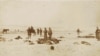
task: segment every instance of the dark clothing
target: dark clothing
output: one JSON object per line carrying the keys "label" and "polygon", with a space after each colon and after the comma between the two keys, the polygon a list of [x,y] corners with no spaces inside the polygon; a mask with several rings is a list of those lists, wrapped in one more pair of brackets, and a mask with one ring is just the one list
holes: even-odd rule
{"label": "dark clothing", "polygon": [[44,39],[47,40],[47,30],[45,28],[44,33]]}
{"label": "dark clothing", "polygon": [[52,32],[51,27],[48,32],[49,38],[50,40],[52,37]]}
{"label": "dark clothing", "polygon": [[37,29],[37,33],[39,36],[39,29]]}
{"label": "dark clothing", "polygon": [[36,35],[35,29],[32,27],[31,28],[31,33],[35,33],[33,34]]}
{"label": "dark clothing", "polygon": [[77,34],[80,35],[80,31],[81,33],[80,29],[77,29]]}
{"label": "dark clothing", "polygon": [[42,29],[40,27],[40,36],[42,36]]}
{"label": "dark clothing", "polygon": [[100,30],[98,28],[95,33],[96,35],[96,39],[99,40],[100,40]]}
{"label": "dark clothing", "polygon": [[31,29],[29,28],[27,29],[28,37],[29,38],[31,38]]}

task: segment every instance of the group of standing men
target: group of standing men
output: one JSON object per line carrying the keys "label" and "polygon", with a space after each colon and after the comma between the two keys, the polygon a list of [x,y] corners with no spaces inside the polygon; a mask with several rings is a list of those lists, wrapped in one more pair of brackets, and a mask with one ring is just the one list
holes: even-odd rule
{"label": "group of standing men", "polygon": [[42,36],[44,32],[44,37],[45,40],[50,39],[51,39],[52,35],[52,29],[49,27],[48,31],[47,28],[46,29],[45,27],[43,32],[43,29],[39,28],[37,28],[37,32],[32,26],[27,29],[28,37],[29,38],[31,38],[32,32],[34,35],[38,35]]}
{"label": "group of standing men", "polygon": [[44,38],[45,40],[50,39],[51,41],[52,35],[52,29],[49,27],[48,31],[45,27],[44,30]]}

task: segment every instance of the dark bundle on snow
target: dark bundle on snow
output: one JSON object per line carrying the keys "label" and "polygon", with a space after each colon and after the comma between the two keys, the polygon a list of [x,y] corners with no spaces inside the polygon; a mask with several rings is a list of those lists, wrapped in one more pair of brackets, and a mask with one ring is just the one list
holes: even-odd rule
{"label": "dark bundle on snow", "polygon": [[62,36],[58,37],[61,38],[65,38]]}
{"label": "dark bundle on snow", "polygon": [[90,45],[92,45],[90,43],[85,41],[81,41],[81,44]]}
{"label": "dark bundle on snow", "polygon": [[50,45],[54,43],[54,44],[58,44],[60,42],[58,41],[62,41],[55,38],[49,39],[44,39],[40,38],[42,39],[39,38],[37,41],[38,44],[45,44],[45,43]]}
{"label": "dark bundle on snow", "polygon": [[53,50],[54,50],[54,46],[51,46],[50,49]]}
{"label": "dark bundle on snow", "polygon": [[39,39],[37,41],[38,44],[49,44],[49,45],[53,44],[51,41],[51,40]]}
{"label": "dark bundle on snow", "polygon": [[53,41],[48,40],[47,39],[46,44],[51,45],[53,44]]}
{"label": "dark bundle on snow", "polygon": [[78,36],[78,38],[95,38],[95,36]]}
{"label": "dark bundle on snow", "polygon": [[30,44],[28,45],[33,45],[34,43],[30,40],[26,40],[23,42],[28,42]]}
{"label": "dark bundle on snow", "polygon": [[52,38],[51,41],[52,41],[56,44],[60,43],[58,42],[60,41],[62,41],[55,38]]}
{"label": "dark bundle on snow", "polygon": [[38,44],[44,44],[45,42],[45,40],[44,39],[40,39],[40,37],[37,41]]}
{"label": "dark bundle on snow", "polygon": [[23,37],[19,36],[15,38],[16,40],[23,39],[21,38]]}
{"label": "dark bundle on snow", "polygon": [[24,40],[24,42],[32,42],[29,40]]}

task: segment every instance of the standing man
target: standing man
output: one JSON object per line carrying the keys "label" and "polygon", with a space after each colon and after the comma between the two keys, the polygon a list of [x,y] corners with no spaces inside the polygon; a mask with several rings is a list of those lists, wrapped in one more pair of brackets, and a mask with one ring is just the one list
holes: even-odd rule
{"label": "standing man", "polygon": [[95,33],[96,35],[96,39],[99,40],[100,40],[100,31],[98,27],[97,28]]}
{"label": "standing man", "polygon": [[40,36],[42,36],[42,29],[40,28],[39,32],[40,30]]}
{"label": "standing man", "polygon": [[31,34],[32,32],[35,36],[36,34],[35,29],[31,26],[30,30],[31,28]]}
{"label": "standing man", "polygon": [[77,29],[77,35],[79,36],[81,32],[80,29]]}
{"label": "standing man", "polygon": [[27,30],[28,38],[29,39],[31,39],[31,30],[30,26]]}
{"label": "standing man", "polygon": [[49,27],[48,33],[50,41],[52,38],[52,29]]}
{"label": "standing man", "polygon": [[39,35],[40,31],[39,32],[39,28],[37,28],[37,35]]}
{"label": "standing man", "polygon": [[47,30],[48,29],[44,28],[44,39],[47,40]]}

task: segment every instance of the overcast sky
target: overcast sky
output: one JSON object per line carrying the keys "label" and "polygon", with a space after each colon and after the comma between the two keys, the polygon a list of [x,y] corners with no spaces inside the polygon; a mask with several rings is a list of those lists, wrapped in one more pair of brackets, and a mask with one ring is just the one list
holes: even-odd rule
{"label": "overcast sky", "polygon": [[99,17],[100,13],[100,2],[98,1],[73,1],[75,0],[71,1],[66,1],[62,0],[64,1],[57,0],[59,1],[54,0],[56,1],[51,0],[53,1],[39,1],[25,0],[27,1],[22,0],[16,1],[17,0],[12,0],[6,1],[8,0],[2,1],[0,0],[0,19],[1,25],[27,25],[31,26],[29,25],[38,26],[52,26],[67,27],[80,27],[95,26],[99,25],[100,19],[99,20],[100,16]]}

